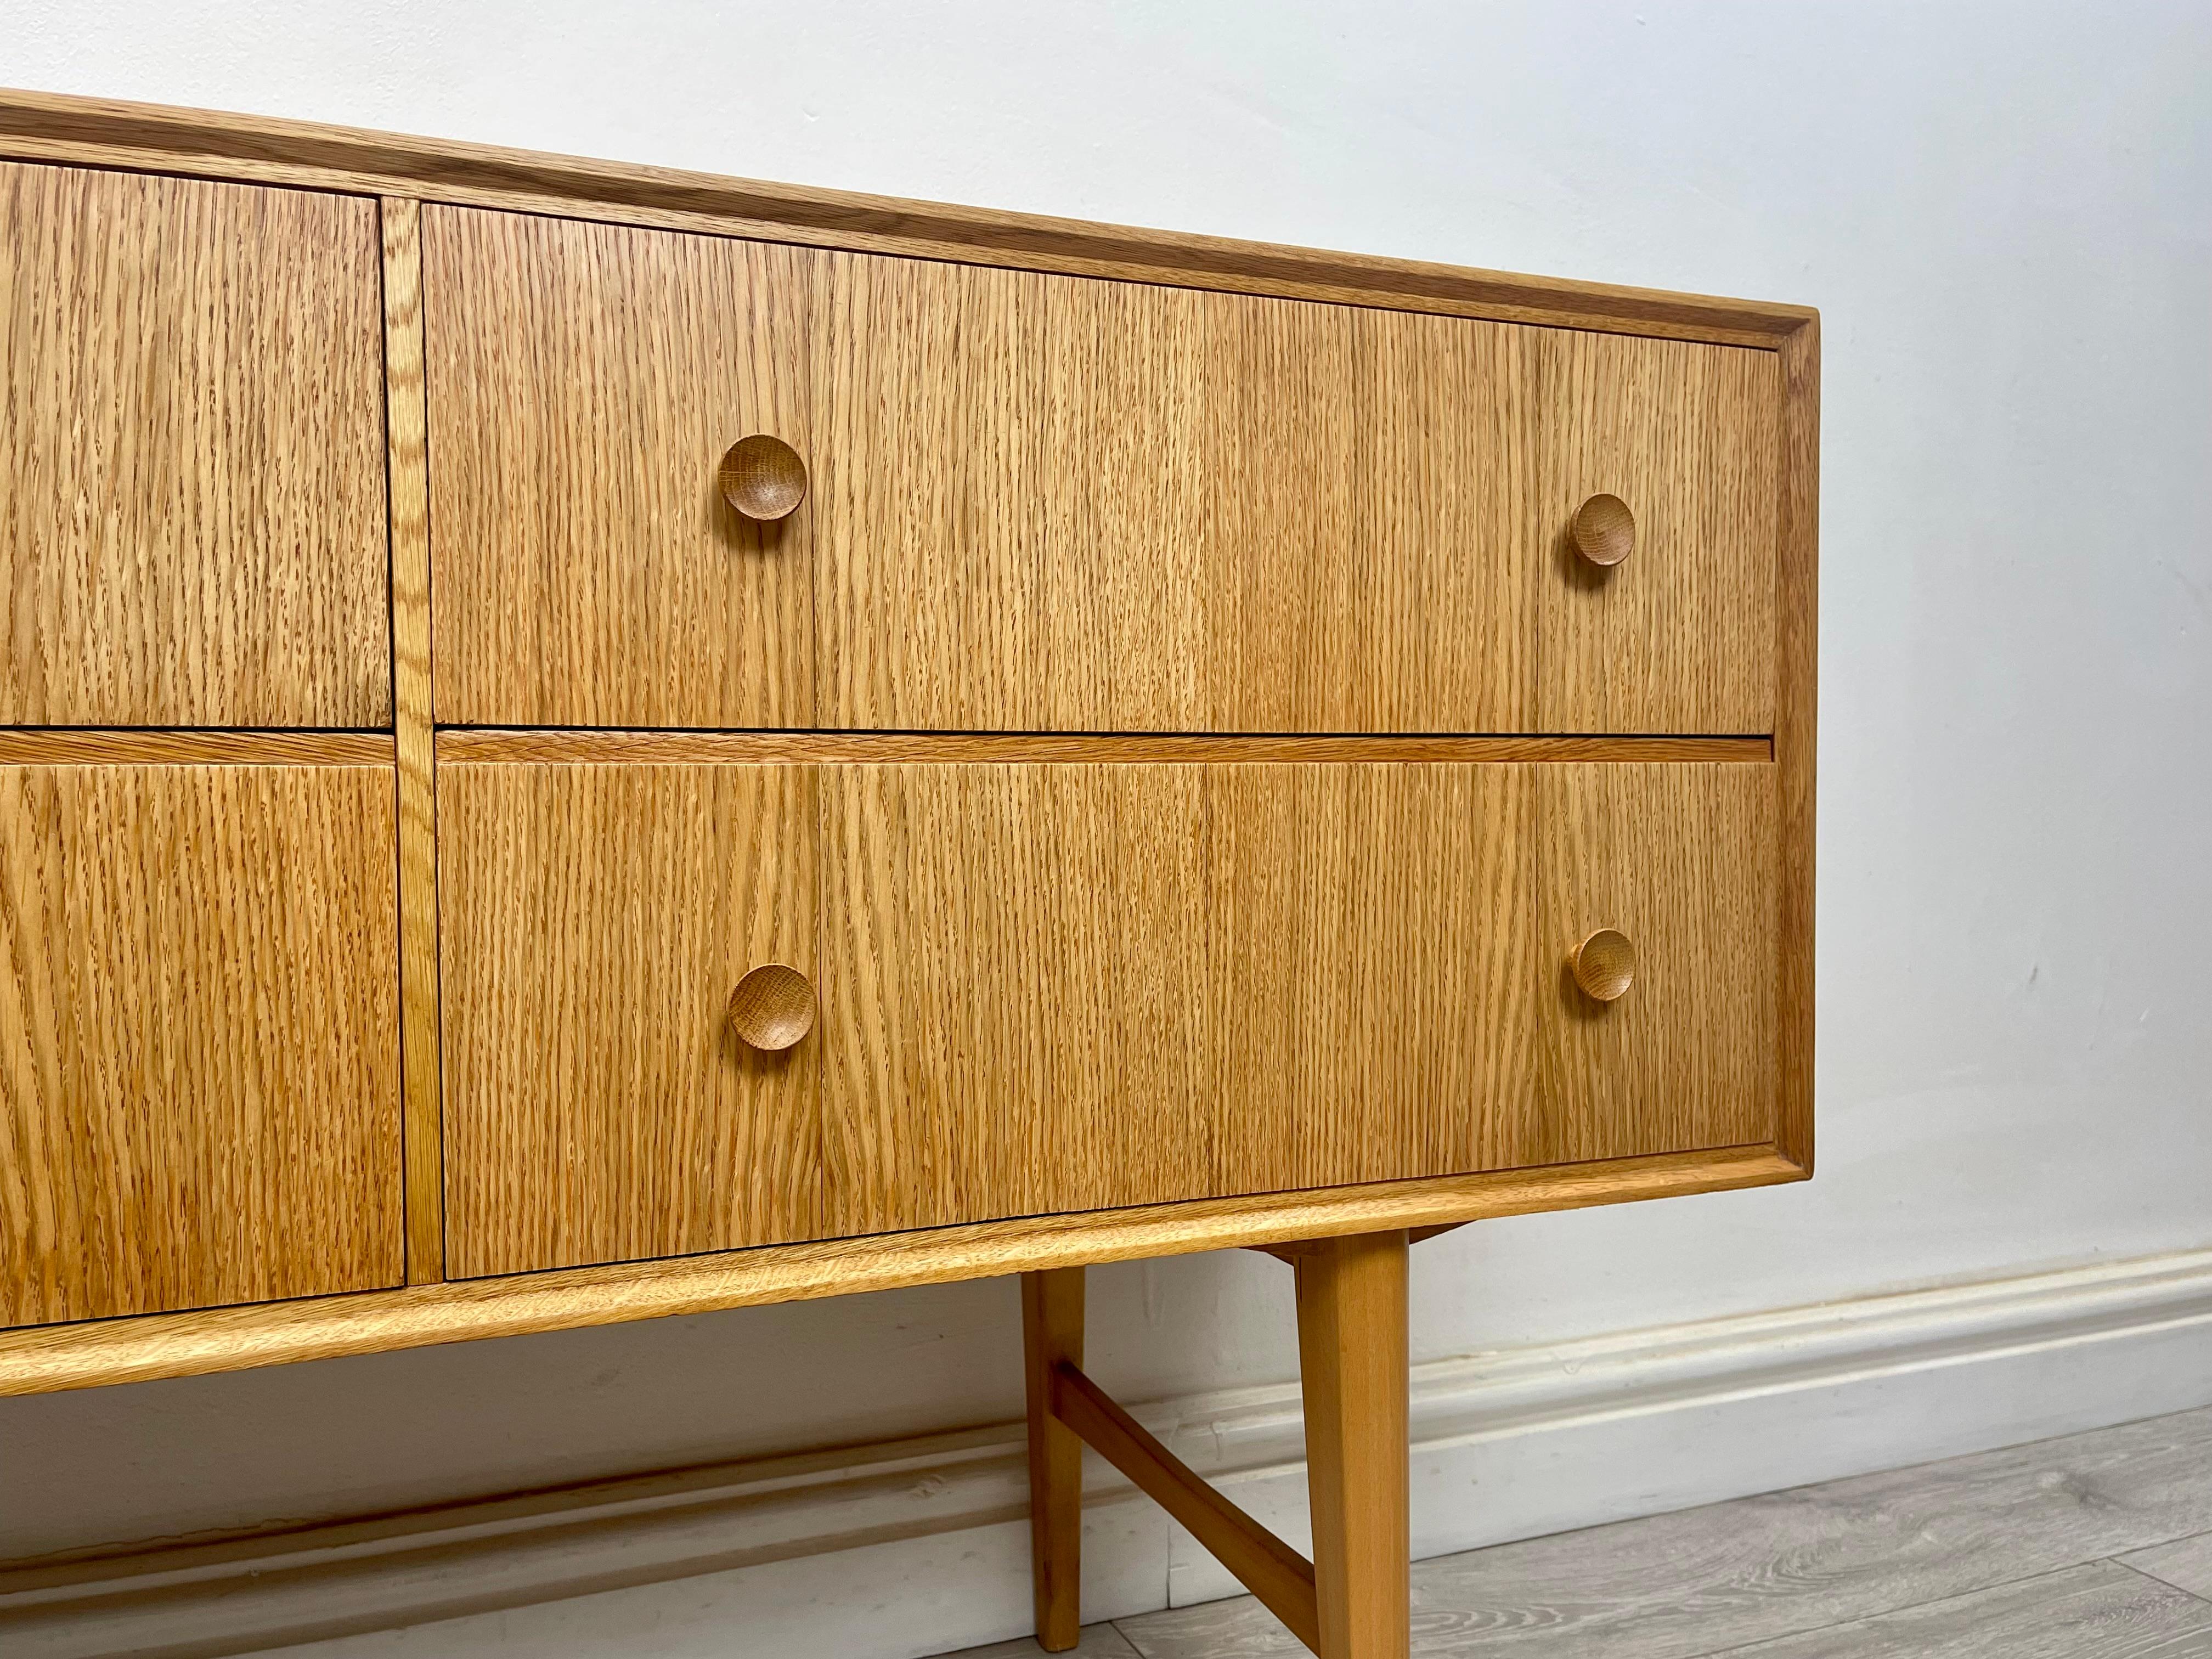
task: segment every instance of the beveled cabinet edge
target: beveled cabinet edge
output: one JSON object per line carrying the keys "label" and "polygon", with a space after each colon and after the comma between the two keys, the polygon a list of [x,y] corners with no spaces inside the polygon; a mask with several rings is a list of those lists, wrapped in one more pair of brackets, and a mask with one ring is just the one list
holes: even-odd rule
{"label": "beveled cabinet edge", "polygon": [[1635,737],[1258,733],[1084,733],[473,728],[444,728],[436,734],[436,757],[447,764],[657,763],[665,764],[1080,763],[1122,763],[1639,762],[1767,763],[1774,757],[1767,737]]}
{"label": "beveled cabinet edge", "polygon": [[1111,1261],[1449,1223],[1780,1183],[1804,1178],[1807,1170],[1768,1145],[969,1224],[915,1232],[763,1247],[688,1257],[434,1284],[291,1301],[0,1331],[0,1397],[196,1375],[264,1365]]}
{"label": "beveled cabinet edge", "polygon": [[388,197],[380,202],[394,739],[398,769],[403,1159],[406,1284],[433,1283],[444,1278],[442,1121],[441,1099],[431,590],[428,527],[426,381],[419,201]]}
{"label": "beveled cabinet edge", "polygon": [[1814,314],[1800,307],[1573,281],[942,204],[275,118],[19,90],[0,90],[0,155],[28,161],[124,167],[627,222],[844,249],[1132,281],[1776,349]]}
{"label": "beveled cabinet edge", "polygon": [[1817,748],[1820,368],[1820,323],[1814,313],[1784,339],[1777,358],[1782,418],[1777,558],[1776,685],[1773,741],[1777,765],[1778,869],[1776,1094],[1777,1149],[1811,1175],[1814,1155],[1816,751]]}

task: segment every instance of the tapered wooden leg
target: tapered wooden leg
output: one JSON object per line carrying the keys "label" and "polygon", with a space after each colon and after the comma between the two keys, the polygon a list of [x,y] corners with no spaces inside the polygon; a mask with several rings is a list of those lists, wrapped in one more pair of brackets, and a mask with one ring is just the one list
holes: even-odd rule
{"label": "tapered wooden leg", "polygon": [[1407,1291],[1407,1235],[1401,1232],[1356,1236],[1301,1247],[1294,1259],[1313,1533],[1320,1659],[1407,1659],[1410,1640],[1408,1374]]}
{"label": "tapered wooden leg", "polygon": [[1080,1569],[1082,1441],[1051,1413],[1053,1366],[1060,1360],[1080,1368],[1083,1348],[1085,1274],[1081,1267],[1026,1273],[1022,1277],[1033,1570],[1036,1640],[1052,1653],[1074,1649],[1080,1639]]}

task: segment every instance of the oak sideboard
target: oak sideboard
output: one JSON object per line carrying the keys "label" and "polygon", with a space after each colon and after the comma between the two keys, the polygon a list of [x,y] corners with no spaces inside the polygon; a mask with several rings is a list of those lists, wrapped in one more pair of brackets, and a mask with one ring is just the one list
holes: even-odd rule
{"label": "oak sideboard", "polygon": [[[227,115],[0,94],[0,1393],[29,1393],[996,1274],[1024,1274],[1039,1639],[1075,1644],[1083,1443],[1162,1501],[1324,1659],[1400,1659],[1407,1644],[1406,1261],[1410,1243],[1473,1218],[1800,1180],[1811,1172],[1818,320],[1812,310],[1169,234]],[[1315,1528],[1309,1562],[1194,1478],[1081,1370],[1085,1264],[1226,1247],[1267,1249],[1296,1268]]]}

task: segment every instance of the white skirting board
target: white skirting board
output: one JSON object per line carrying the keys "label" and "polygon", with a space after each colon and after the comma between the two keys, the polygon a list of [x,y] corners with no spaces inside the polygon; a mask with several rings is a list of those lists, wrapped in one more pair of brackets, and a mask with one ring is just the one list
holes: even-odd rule
{"label": "white skirting board", "polygon": [[[686,1472],[225,1544],[176,1549],[0,1580],[0,1650],[14,1659],[211,1656],[315,1644],[304,1659],[907,1659],[1024,1633],[1030,1628],[1025,1486],[1019,1425],[998,1429]],[[1412,1379],[1413,1539],[1422,1557],[1951,1455],[2212,1403],[2212,1249],[1468,1357],[1417,1366]],[[1294,1383],[1133,1407],[1181,1455],[1302,1549],[1308,1545],[1297,1390]],[[1180,1529],[1094,1459],[1088,1471],[1085,1616],[1117,1616],[1235,1593],[1237,1586]]]}

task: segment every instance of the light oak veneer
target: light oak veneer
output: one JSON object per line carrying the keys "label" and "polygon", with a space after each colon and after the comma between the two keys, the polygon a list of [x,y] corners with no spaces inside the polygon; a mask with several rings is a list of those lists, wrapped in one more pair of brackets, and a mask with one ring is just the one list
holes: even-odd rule
{"label": "light oak veneer", "polygon": [[0,425],[0,724],[369,727],[391,720],[376,205],[357,198],[196,180],[0,161],[0,378],[8,408]]}
{"label": "light oak veneer", "polygon": [[401,1283],[393,787],[387,766],[0,764],[0,1327],[368,1289]]}
{"label": "light oak veneer", "polygon": [[380,204],[383,248],[394,744],[398,792],[401,901],[401,1036],[408,1283],[433,1283],[443,1277],[442,1111],[440,1097],[434,708],[420,203],[401,197]]}
{"label": "light oak veneer", "polygon": [[[1562,1162],[1774,1139],[1778,948],[1771,921],[1777,908],[1776,769],[1689,763],[1534,769],[1540,844],[1540,958],[1548,969],[1540,1160]],[[1572,952],[1597,927],[1617,929],[1634,943],[1637,982],[1613,1003],[1590,1000],[1572,980]]]}
{"label": "light oak veneer", "polygon": [[778,961],[809,973],[817,955],[814,772],[801,767],[516,766],[447,764],[438,770],[447,1270],[455,1278],[695,1253],[817,1236],[822,1206],[816,1083],[823,1045],[810,1041],[773,1053],[744,1043],[727,1020],[731,993],[752,966]]}
{"label": "light oak veneer", "polygon": [[[1774,728],[1778,525],[1781,493],[1778,446],[1784,401],[1774,354],[1553,330],[1535,346],[1541,425],[1534,512],[1548,534],[1544,575],[1529,597],[1537,615],[1537,684],[1527,729],[1543,732],[1767,732]],[[1598,495],[1616,496],[1632,520],[1632,552],[1600,567],[1573,550],[1572,527]]]}
{"label": "light oak veneer", "polygon": [[[9,397],[0,539],[0,1393],[33,1391],[1018,1272],[1024,1282],[1038,1633],[1055,1650],[1079,1639],[1083,1441],[1156,1496],[1325,1659],[1402,1659],[1407,1650],[1403,1389],[1408,1246],[1480,1217],[1797,1180],[1810,1172],[1819,328],[1810,311],[1055,221],[284,123],[0,91],[0,373]],[[1311,1563],[1207,1487],[1081,1372],[1084,1264],[1231,1245],[1269,1250],[1296,1268],[1314,1504]]]}
{"label": "light oak veneer", "polygon": [[[1770,724],[1778,386],[1771,353],[1704,343],[1536,331],[1484,321],[750,243],[543,218],[431,208],[426,216],[434,289],[430,335],[435,550],[448,662],[446,718],[465,724],[1157,731],[1764,732]],[[1565,544],[1593,486],[1632,504],[1647,553],[1595,590]]]}
{"label": "light oak veneer", "polygon": [[803,726],[814,724],[813,574],[807,543],[820,501],[769,523],[748,518],[726,501],[718,473],[726,450],[747,434],[766,433],[813,453],[803,364],[823,255],[804,249],[432,205],[422,211],[429,400],[431,556],[438,618],[438,718],[447,723],[556,726]]}
{"label": "light oak veneer", "polygon": [[1763,1145],[1635,1159],[1173,1204],[757,1249],[114,1321],[0,1331],[0,1396],[44,1392],[806,1299],[1089,1264],[1335,1237],[1770,1185],[1802,1179],[1802,1168]]}
{"label": "light oak veneer", "polygon": [[501,208],[586,220],[665,226],[785,242],[1186,286],[1661,337],[1702,339],[1771,349],[1797,336],[1817,314],[1802,306],[1668,292],[935,204],[247,115],[9,89],[0,91],[0,151],[27,156]]}
{"label": "light oak veneer", "polygon": [[[1756,1143],[1773,1134],[1773,767],[1736,763],[467,763],[443,766],[447,1202],[458,1276],[1038,1215]],[[1571,971],[1583,941],[1616,923],[1638,940],[1644,983],[1616,1006],[1586,998]]]}
{"label": "light oak veneer", "polygon": [[1117,1207],[1230,1192],[1215,1153],[1206,1000],[1207,917],[1205,775],[1198,766],[913,765],[823,769],[823,1113],[828,1232],[865,1233],[1010,1216]]}

